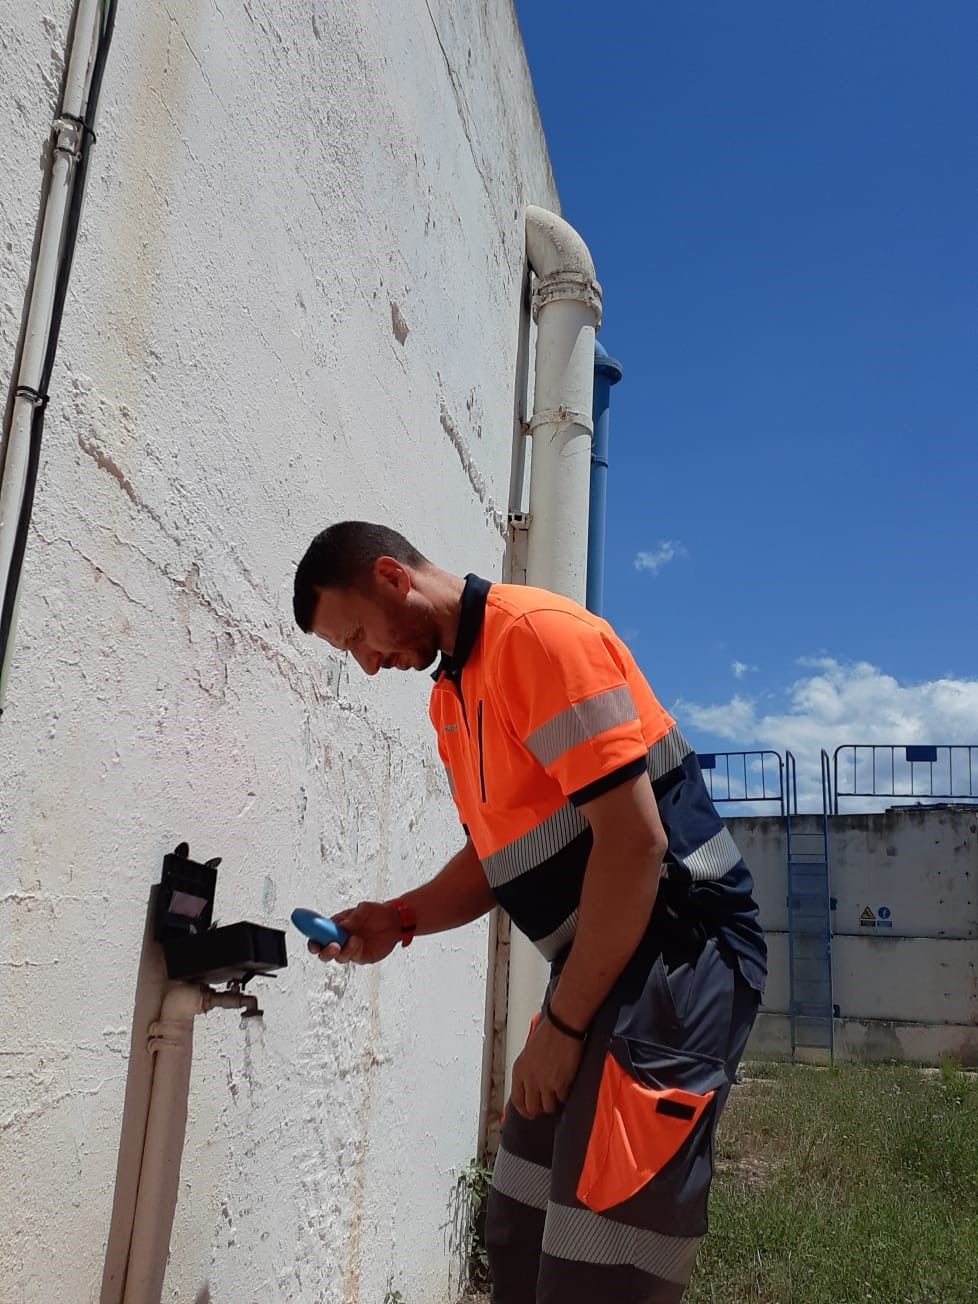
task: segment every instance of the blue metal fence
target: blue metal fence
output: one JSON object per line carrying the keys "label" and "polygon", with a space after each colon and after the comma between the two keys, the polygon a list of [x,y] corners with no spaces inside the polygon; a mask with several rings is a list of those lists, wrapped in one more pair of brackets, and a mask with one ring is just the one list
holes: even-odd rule
{"label": "blue metal fence", "polygon": [[833,812],[838,815],[840,798],[891,798],[897,801],[925,802],[934,801],[978,801],[978,745],[934,745],[846,744],[836,748],[833,759],[832,786],[834,790]]}
{"label": "blue metal fence", "polygon": [[771,750],[734,752],[700,753],[697,757],[712,799],[716,804],[750,802],[777,802],[780,815],[785,815],[784,763],[779,753]]}

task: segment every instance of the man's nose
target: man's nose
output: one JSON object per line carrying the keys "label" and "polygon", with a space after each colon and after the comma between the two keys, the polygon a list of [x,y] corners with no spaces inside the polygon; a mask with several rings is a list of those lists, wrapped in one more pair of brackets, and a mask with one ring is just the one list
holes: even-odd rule
{"label": "man's nose", "polygon": [[361,668],[368,676],[372,676],[376,674],[380,668],[381,664],[381,658],[378,653],[362,650],[353,650],[353,654]]}

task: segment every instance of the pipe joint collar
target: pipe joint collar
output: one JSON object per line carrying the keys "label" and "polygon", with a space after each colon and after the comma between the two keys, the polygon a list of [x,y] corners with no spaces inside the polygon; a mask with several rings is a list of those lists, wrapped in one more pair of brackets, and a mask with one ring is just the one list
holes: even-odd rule
{"label": "pipe joint collar", "polygon": [[588,434],[593,436],[593,423],[591,414],[572,410],[564,406],[534,413],[528,425],[528,434],[533,435],[540,426],[550,426],[558,429],[571,425],[583,428]]}
{"label": "pipe joint collar", "polygon": [[567,270],[560,270],[537,279],[532,298],[532,311],[534,321],[538,321],[540,311],[550,302],[571,300],[584,303],[593,311],[596,329],[600,323],[601,317],[602,295],[601,286],[594,278],[578,272]]}
{"label": "pipe joint collar", "polygon": [[147,1048],[150,1054],[154,1055],[161,1049],[165,1048],[180,1049],[186,1047],[188,1039],[188,1031],[191,1025],[191,1019],[169,1020],[164,1019],[151,1024],[148,1031]]}

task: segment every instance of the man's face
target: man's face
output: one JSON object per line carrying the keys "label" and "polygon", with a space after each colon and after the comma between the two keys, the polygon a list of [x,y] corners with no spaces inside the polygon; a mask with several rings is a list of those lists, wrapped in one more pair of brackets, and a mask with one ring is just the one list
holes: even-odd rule
{"label": "man's face", "polygon": [[378,562],[373,575],[363,589],[321,588],[310,631],[338,649],[350,653],[366,673],[372,676],[382,669],[423,670],[433,663],[439,652],[438,628],[429,605],[413,586],[409,572],[396,562],[384,567]]}

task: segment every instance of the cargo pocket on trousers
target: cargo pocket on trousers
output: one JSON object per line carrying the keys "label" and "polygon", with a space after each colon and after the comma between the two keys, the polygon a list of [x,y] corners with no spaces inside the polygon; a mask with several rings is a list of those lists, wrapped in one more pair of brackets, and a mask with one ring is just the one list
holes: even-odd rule
{"label": "cargo pocket on trousers", "polygon": [[627,1200],[654,1178],[677,1154],[692,1135],[726,1077],[724,1063],[657,1045],[614,1038],[605,1058],[590,1136],[577,1188],[577,1198],[593,1212],[602,1212]]}

